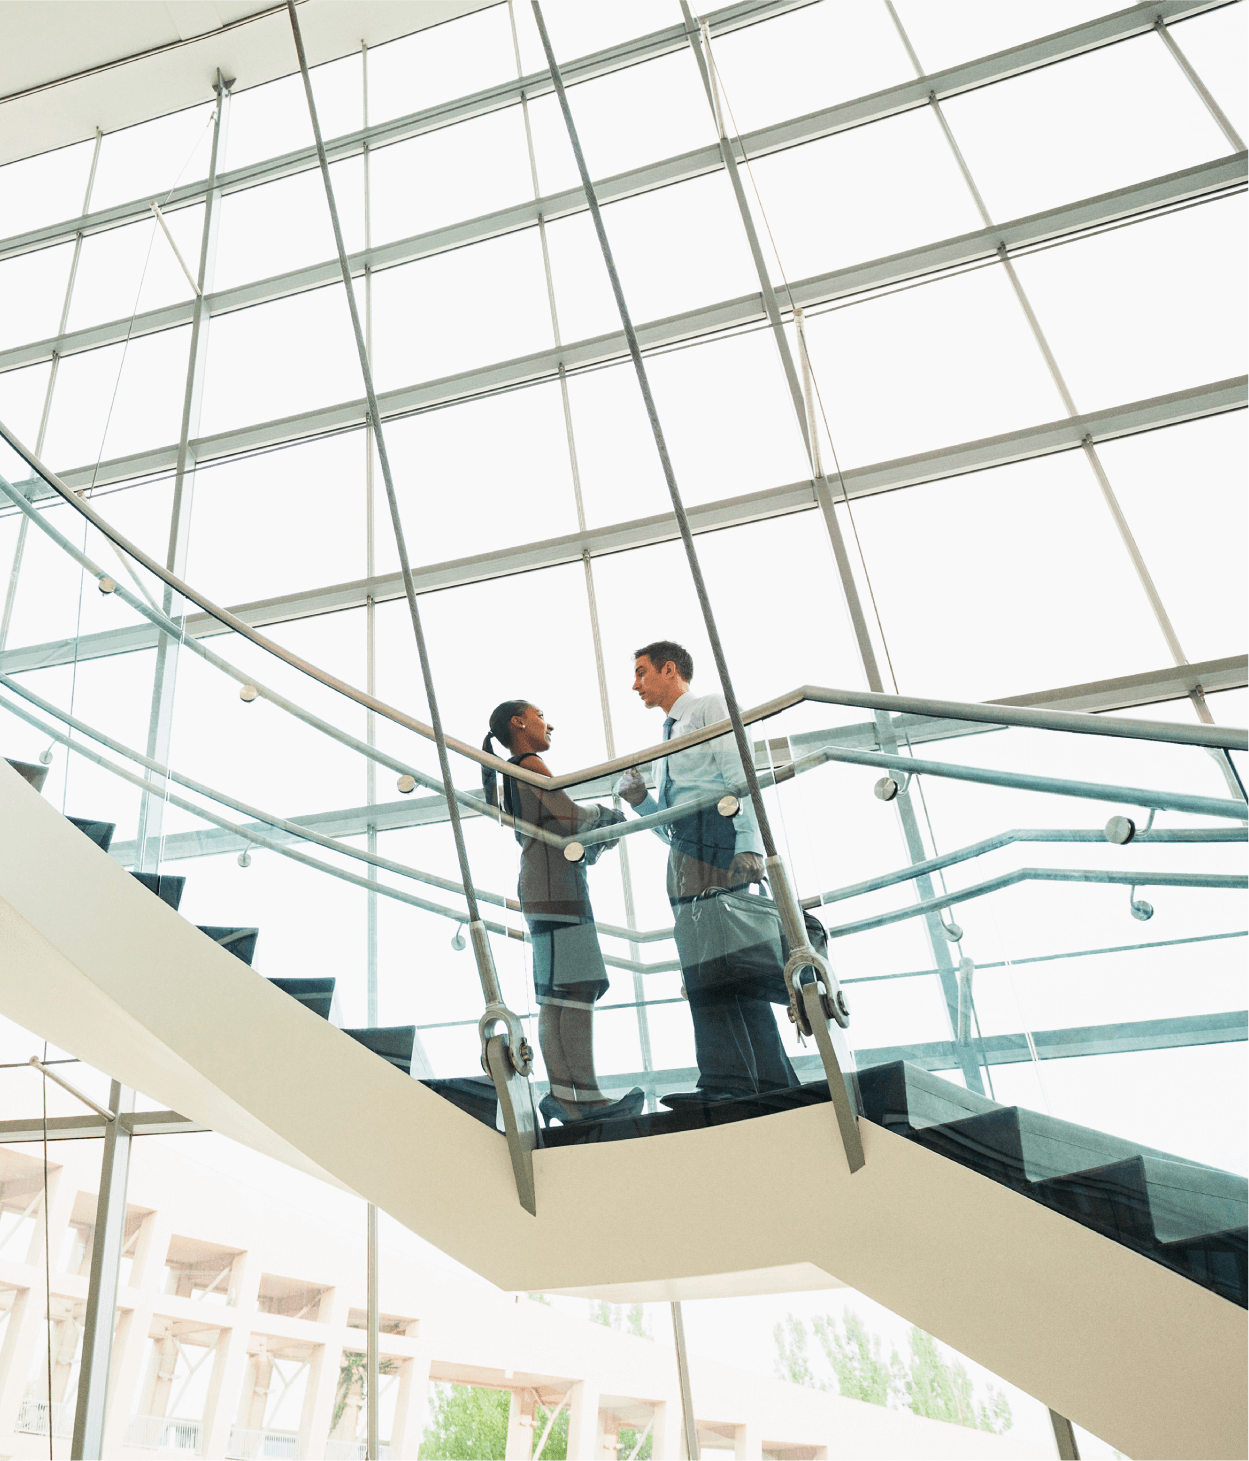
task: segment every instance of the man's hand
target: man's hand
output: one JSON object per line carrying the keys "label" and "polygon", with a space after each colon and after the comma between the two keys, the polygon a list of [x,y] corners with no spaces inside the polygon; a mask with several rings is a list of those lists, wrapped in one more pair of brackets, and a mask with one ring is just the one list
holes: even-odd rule
{"label": "man's hand", "polygon": [[743,883],[759,883],[764,877],[764,859],[759,853],[746,852],[735,855],[729,874]]}
{"label": "man's hand", "polygon": [[644,779],[637,767],[625,771],[616,784],[615,793],[630,805],[635,807],[641,804],[645,799],[647,792]]}

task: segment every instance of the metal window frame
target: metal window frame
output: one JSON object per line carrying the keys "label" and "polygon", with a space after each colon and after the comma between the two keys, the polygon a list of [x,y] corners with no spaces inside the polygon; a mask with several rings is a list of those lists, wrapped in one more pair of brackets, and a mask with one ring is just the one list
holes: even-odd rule
{"label": "metal window frame", "polygon": [[[1103,442],[1207,418],[1249,406],[1249,377],[1239,377],[905,457],[846,470],[842,475],[850,501],[1081,448],[1086,437]],[[586,551],[593,558],[673,541],[677,533],[671,514],[665,513],[416,568],[412,572],[418,595],[582,561]],[[397,572],[342,584],[318,586],[236,606],[229,611],[249,626],[258,628],[395,600],[405,591]],[[819,509],[814,483],[801,480],[753,493],[690,506],[688,515],[696,535]],[[152,649],[160,632],[147,623],[84,635],[76,641],[78,661]],[[75,640],[65,639],[0,651],[0,671],[12,674],[73,662]],[[192,613],[185,620],[186,636],[205,640],[232,631],[207,613]]]}
{"label": "metal window frame", "polygon": [[[926,106],[932,91],[942,100],[1152,32],[1159,17],[1168,25],[1227,5],[1235,0],[1156,0],[1148,6],[1134,5],[1054,33],[935,72],[921,81],[908,81],[748,135],[752,157]],[[327,141],[326,150],[331,163],[357,156],[366,148],[393,144],[519,104],[522,92],[531,100],[553,93],[551,77],[544,71]],[[689,39],[682,23],[569,62],[562,67],[567,85],[579,84],[684,50]],[[50,246],[80,231],[87,234],[105,231],[148,215],[149,200],[145,197],[0,240],[0,260]],[[226,195],[318,167],[316,149],[308,147],[223,173],[218,182]],[[808,6],[813,0],[745,0],[706,14],[713,36],[722,36]],[[165,214],[200,202],[208,188],[203,180],[174,189],[161,206]],[[704,171],[715,171],[721,163],[715,145],[697,153],[705,155]],[[611,179],[604,180],[601,201],[612,198]]]}
{"label": "metal window frame", "polygon": [[[997,258],[1003,245],[1016,252],[1198,199],[1212,199],[1249,181],[1249,156],[1240,153],[1018,219],[793,282],[789,292],[792,301],[806,310]],[[621,362],[628,354],[623,332],[616,331],[380,393],[378,400],[383,421],[551,379],[559,375]],[[329,432],[364,427],[368,402],[362,397],[201,437],[190,443],[198,463],[295,442]],[[756,292],[638,325],[639,340],[646,353],[767,322],[761,295]],[[89,485],[97,488],[175,470],[179,448],[173,443],[63,471],[60,478],[73,490]],[[204,303],[211,315],[214,300],[209,296]],[[48,493],[37,483],[35,499]]]}

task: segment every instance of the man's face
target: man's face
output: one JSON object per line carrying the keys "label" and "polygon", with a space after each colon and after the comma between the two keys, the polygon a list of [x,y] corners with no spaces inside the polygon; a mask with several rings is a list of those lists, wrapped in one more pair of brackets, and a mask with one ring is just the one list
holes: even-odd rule
{"label": "man's face", "polygon": [[635,661],[635,677],[633,688],[648,709],[661,705],[666,695],[671,689],[675,666],[669,661],[665,666],[666,674],[655,667],[648,656],[639,656]]}

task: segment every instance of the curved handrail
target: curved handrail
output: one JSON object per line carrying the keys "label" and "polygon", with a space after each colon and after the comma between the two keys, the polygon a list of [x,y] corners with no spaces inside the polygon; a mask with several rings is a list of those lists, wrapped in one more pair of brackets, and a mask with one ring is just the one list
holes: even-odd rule
{"label": "curved handrail", "polygon": [[[1023,868],[916,905],[828,929],[830,939],[903,921],[1032,880],[1152,886],[1244,888],[1249,880],[1237,875],[1190,873],[1136,873],[1097,869]],[[268,814],[207,787],[142,755],[49,703],[0,672],[0,683],[71,727],[172,780],[279,829],[376,866],[454,892],[463,892],[459,884],[349,847],[295,823]],[[839,890],[801,900],[801,906],[808,909],[887,887],[1019,841],[1097,842],[1105,834],[1092,830],[1031,829],[1008,832],[934,859]],[[170,803],[255,845],[349,883],[461,924],[466,914],[319,861],[169,792]],[[152,785],[0,696],[0,708],[31,724],[42,734],[143,790]],[[1233,829],[1199,828],[1142,832],[1134,841],[1157,843],[1240,841],[1244,836]],[[632,930],[595,922],[599,932],[635,943],[662,941],[672,938],[672,929]],[[605,964],[643,974],[673,971],[681,966],[669,960],[652,963],[604,954]],[[526,942],[526,930],[485,920],[487,931]],[[515,911],[516,903],[480,889],[477,896]],[[819,752],[802,759],[812,769],[826,758]]]}
{"label": "curved handrail", "polygon": [[926,915],[1028,881],[1080,882],[1136,887],[1179,887],[1242,890],[1249,886],[1249,877],[1234,874],[1121,872],[1109,870],[1024,867],[975,885],[916,903],[910,906],[826,929],[830,939],[869,931]]}
{"label": "curved handrail", "polygon": [[[807,701],[1005,725],[1201,746],[1213,749],[1249,751],[1249,732],[1222,727],[1100,717],[1092,714],[941,700],[805,686],[768,702],[743,716],[748,723]],[[71,490],[0,420],[0,435],[66,503],[91,523],[101,534],[185,599],[258,646],[328,688],[433,742],[433,728],[319,668],[273,641],[189,585],[128,540]],[[555,778],[545,778],[450,736],[446,744],[465,758],[538,787],[556,790],[636,766],[725,734],[730,728],[728,720]],[[17,489],[6,483],[7,491],[19,507],[41,517]]]}

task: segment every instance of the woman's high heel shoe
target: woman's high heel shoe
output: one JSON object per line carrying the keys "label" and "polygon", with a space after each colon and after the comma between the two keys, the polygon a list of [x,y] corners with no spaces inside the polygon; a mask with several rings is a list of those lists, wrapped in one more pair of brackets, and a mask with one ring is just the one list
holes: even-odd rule
{"label": "woman's high heel shoe", "polygon": [[538,1108],[549,1126],[554,1119],[565,1125],[574,1125],[581,1122],[637,1116],[643,1110],[645,1103],[645,1092],[640,1088],[634,1088],[614,1102],[597,1104],[576,1117],[565,1110],[559,1100],[549,1093],[540,1100]]}

